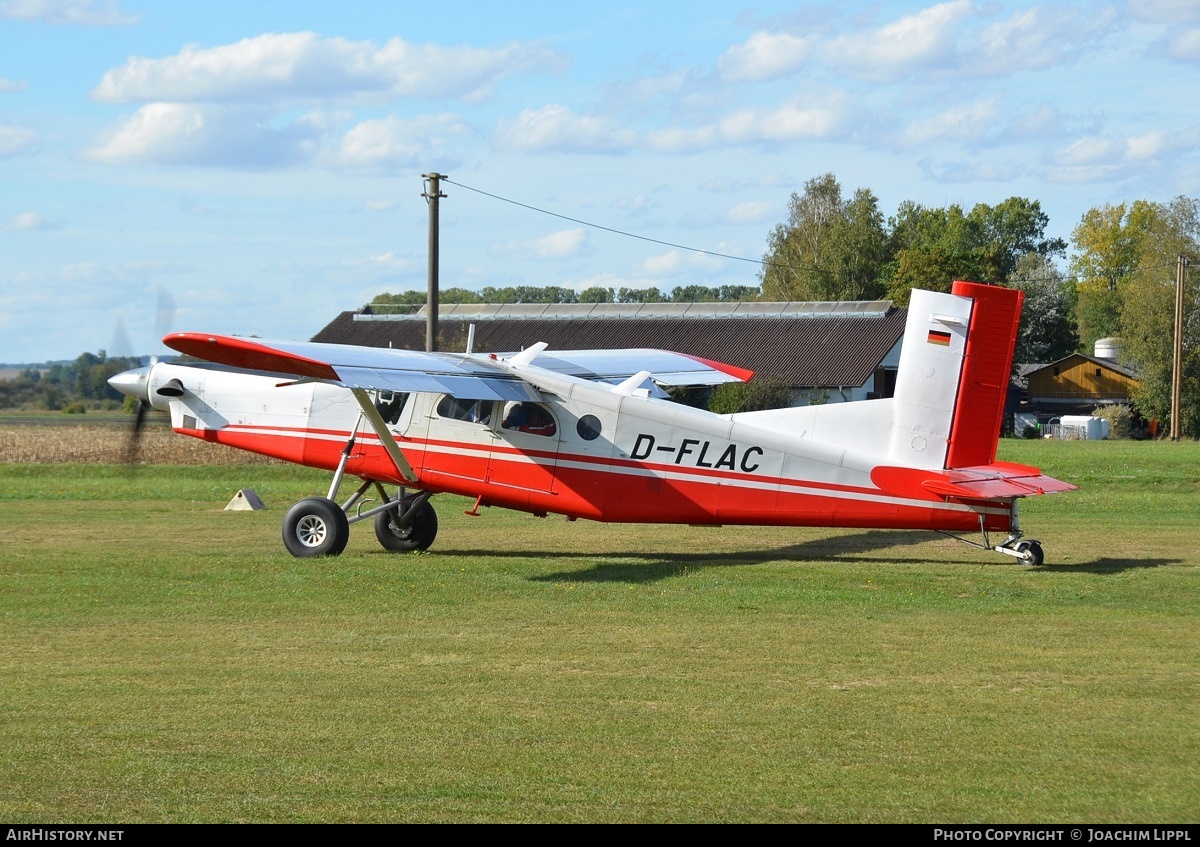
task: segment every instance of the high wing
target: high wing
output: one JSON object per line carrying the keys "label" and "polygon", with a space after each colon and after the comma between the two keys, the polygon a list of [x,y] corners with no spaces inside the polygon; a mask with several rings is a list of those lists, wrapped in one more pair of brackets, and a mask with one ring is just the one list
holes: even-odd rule
{"label": "high wing", "polygon": [[655,349],[642,348],[610,350],[556,350],[539,355],[536,360],[537,367],[594,381],[610,382],[623,380],[641,371],[649,371],[653,381],[661,385],[677,386],[713,385],[734,381],[747,382],[753,377],[753,371],[685,354]]}
{"label": "high wing", "polygon": [[[377,389],[406,392],[444,392],[466,399],[537,400],[537,389],[501,364],[506,361],[528,361],[532,356],[439,353],[307,342],[271,341],[219,335],[183,332],[170,334],[162,340],[170,348],[201,359],[245,369],[289,374],[304,378],[334,382],[352,389]],[[621,380],[647,370],[654,381],[664,385],[710,385],[734,381],[749,381],[754,372],[674,352],[645,349],[617,350],[558,351],[537,356],[537,367],[590,380],[605,381]]]}

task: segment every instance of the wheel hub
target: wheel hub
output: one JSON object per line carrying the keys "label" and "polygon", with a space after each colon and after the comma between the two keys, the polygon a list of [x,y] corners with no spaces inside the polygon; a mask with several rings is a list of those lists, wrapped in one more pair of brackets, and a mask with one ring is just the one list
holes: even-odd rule
{"label": "wheel hub", "polygon": [[298,541],[305,546],[311,548],[320,546],[324,541],[328,533],[328,528],[322,519],[313,515],[303,517],[298,523],[295,532]]}

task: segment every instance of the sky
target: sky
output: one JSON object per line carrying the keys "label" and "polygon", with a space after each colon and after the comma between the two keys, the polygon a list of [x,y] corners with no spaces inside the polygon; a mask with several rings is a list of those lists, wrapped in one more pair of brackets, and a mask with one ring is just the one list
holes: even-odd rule
{"label": "sky", "polygon": [[750,2],[610,0],[595,4],[551,2],[141,2],[137,0],[0,0],[0,363],[73,359],[85,351],[124,355],[161,353],[161,302],[173,302],[171,329],[306,340],[342,310],[358,308],[380,293],[426,288],[428,213],[422,173],[441,172],[440,282],[443,287],[534,285],[673,288],[678,285],[755,285],[767,238],[807,180],[832,171],[846,194],[868,187],[887,216],[905,199],[929,206],[994,204],[1014,195],[1038,200],[1050,218],[1049,235],[1067,238],[1087,209],[1104,204],[1200,195],[1200,0],[1130,0],[1126,2]]}

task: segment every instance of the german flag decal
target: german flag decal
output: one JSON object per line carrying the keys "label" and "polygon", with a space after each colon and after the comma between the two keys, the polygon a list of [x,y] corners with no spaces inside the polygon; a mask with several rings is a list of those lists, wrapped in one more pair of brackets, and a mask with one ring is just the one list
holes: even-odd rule
{"label": "german flag decal", "polygon": [[937,330],[930,330],[928,334],[928,343],[946,347],[950,346],[951,338],[951,333]]}

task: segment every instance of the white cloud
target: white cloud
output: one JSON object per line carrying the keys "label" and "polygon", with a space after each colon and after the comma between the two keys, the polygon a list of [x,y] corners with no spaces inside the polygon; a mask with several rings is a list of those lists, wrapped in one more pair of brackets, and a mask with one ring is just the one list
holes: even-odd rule
{"label": "white cloud", "polygon": [[624,153],[636,150],[648,150],[664,153],[698,152],[724,145],[771,143],[839,138],[846,134],[851,118],[847,97],[837,94],[813,103],[794,101],[772,108],[746,108],[731,113],[716,123],[693,126],[676,126],[639,133],[607,117],[575,114],[564,106],[550,105],[537,110],[526,109],[514,120],[500,121],[494,141],[498,149],[521,152],[550,151],[584,153]]}
{"label": "white cloud", "polygon": [[312,32],[263,34],[231,44],[208,48],[189,45],[174,56],[158,59],[135,57],[106,73],[91,95],[102,102],[277,100],[287,101],[353,97],[388,99],[403,97],[482,97],[498,81],[514,73],[536,71],[562,71],[567,59],[548,47],[513,42],[501,48],[445,47],[433,44],[415,45],[394,37],[380,47],[369,41],[352,41],[341,38],[323,38]]}
{"label": "white cloud", "polygon": [[963,68],[977,74],[1001,75],[1021,71],[1040,70],[1058,64],[1075,55],[1096,37],[1104,33],[1117,19],[1115,9],[1081,9],[1063,5],[1033,6],[1016,12],[1010,18],[987,27],[972,42],[971,50],[962,56]]}
{"label": "white cloud", "polygon": [[510,258],[563,259],[580,254],[586,242],[586,233],[582,227],[552,233],[543,237],[526,241],[516,241],[493,245],[491,252],[495,255]]}
{"label": "white cloud", "polygon": [[737,204],[727,211],[725,215],[725,220],[730,223],[753,223],[766,220],[772,217],[777,208],[775,203],[767,201],[748,201]]}
{"label": "white cloud", "polygon": [[38,212],[24,212],[12,216],[5,221],[5,228],[14,230],[33,231],[53,228]]}
{"label": "white cloud", "polygon": [[1152,166],[1161,164],[1170,157],[1181,152],[1190,152],[1200,145],[1200,124],[1176,132],[1154,131],[1122,137],[1110,138],[1090,136],[1078,139],[1051,154],[1051,177],[1061,181],[1098,181],[1115,179],[1132,172],[1143,173]]}
{"label": "white cloud", "polygon": [[834,97],[820,103],[807,103],[793,102],[768,110],[753,108],[738,110],[722,120],[719,125],[720,136],[725,141],[737,143],[768,141],[772,142],[834,138],[844,133],[848,122],[848,115],[842,98]]}
{"label": "white cloud", "polygon": [[621,105],[625,105],[631,102],[642,102],[656,100],[662,98],[674,98],[680,96],[694,80],[694,73],[686,70],[678,70],[669,72],[641,77],[632,80],[613,83],[608,94],[609,99]]}
{"label": "white cloud", "polygon": [[869,32],[840,37],[829,43],[824,52],[830,62],[847,75],[875,80],[897,80],[922,69],[943,65],[954,55],[961,22],[974,12],[971,0],[953,0],[926,9]]}
{"label": "white cloud", "polygon": [[926,119],[911,122],[902,132],[902,142],[912,146],[943,142],[959,142],[976,141],[987,136],[993,128],[1000,113],[1000,98],[990,98],[952,107]]}
{"label": "white cloud", "polygon": [[398,204],[396,200],[392,199],[371,199],[364,202],[364,210],[371,212],[383,212],[390,211],[396,208]]}
{"label": "white cloud", "polygon": [[615,208],[623,211],[637,213],[647,210],[651,205],[651,201],[642,193],[632,197],[618,199],[611,204]]}
{"label": "white cloud", "polygon": [[791,178],[776,174],[766,174],[758,177],[740,177],[736,178],[718,177],[702,183],[699,187],[707,191],[720,193],[753,189],[774,188],[790,184]]}
{"label": "white cloud", "polygon": [[363,121],[348,131],[332,150],[322,154],[321,161],[327,165],[352,169],[372,169],[416,166],[436,159],[444,167],[450,167],[458,161],[458,157],[449,151],[449,139],[472,132],[470,128],[452,114],[422,116],[411,120],[390,116],[386,118]]}
{"label": "white cloud", "polygon": [[0,92],[10,92],[21,91],[26,88],[26,83],[22,81],[18,82],[0,77]]}
{"label": "white cloud", "polygon": [[718,59],[718,70],[722,78],[728,81],[747,82],[763,81],[793,74],[805,64],[811,52],[812,39],[801,38],[785,33],[772,33],[761,31],[755,33],[743,43],[730,48]]}
{"label": "white cloud", "polygon": [[33,145],[37,137],[33,132],[19,127],[0,125],[0,159],[16,155],[24,151]]}
{"label": "white cloud", "polygon": [[123,13],[117,3],[110,0],[99,4],[92,0],[1,0],[0,5],[0,17],[19,20],[42,20],[51,24],[69,24],[95,26],[130,25],[137,23],[139,17]]}
{"label": "white cloud", "polygon": [[1010,120],[1006,135],[1012,138],[1028,139],[1033,138],[1044,138],[1056,136],[1062,131],[1063,121],[1058,109],[1051,104],[1042,104],[1031,112],[1016,114]]}
{"label": "white cloud", "polygon": [[725,261],[719,257],[671,249],[665,253],[649,257],[638,266],[637,271],[649,277],[656,278],[670,277],[685,273],[690,274],[699,273],[712,274],[725,265]]}
{"label": "white cloud", "polygon": [[172,103],[152,103],[144,106],[109,132],[100,142],[84,153],[86,158],[109,163],[132,163],[139,162],[202,165],[220,165],[251,168],[271,168],[311,159],[316,151],[316,130],[301,120],[280,128],[272,125],[272,116],[259,110]]}
{"label": "white cloud", "polygon": [[63,279],[71,281],[81,280],[85,281],[93,279],[97,276],[99,269],[95,262],[81,262],[79,263],[73,263],[64,267],[61,273]]}
{"label": "white cloud", "polygon": [[1146,21],[1160,23],[1185,23],[1195,21],[1200,21],[1200,6],[1193,0],[1128,0],[1128,8],[1136,18]]}
{"label": "white cloud", "polygon": [[388,251],[384,253],[370,257],[372,262],[382,266],[390,271],[404,270],[410,268],[414,264],[410,258],[398,255],[393,251]]}
{"label": "white cloud", "polygon": [[718,127],[713,125],[694,127],[676,127],[653,131],[647,134],[645,142],[651,149],[666,153],[678,153],[693,152],[713,148],[721,142],[721,135]]}
{"label": "white cloud", "polygon": [[641,264],[641,271],[652,276],[666,276],[675,273],[682,267],[683,258],[679,250],[671,250],[666,253],[648,258]]}
{"label": "white cloud", "polygon": [[1176,33],[1169,41],[1167,52],[1173,58],[1181,61],[1192,62],[1200,61],[1200,27],[1195,27]]}
{"label": "white cloud", "polygon": [[1000,161],[990,158],[980,161],[951,161],[939,160],[936,164],[927,158],[918,162],[918,166],[927,177],[937,182],[944,183],[991,181],[998,182],[1011,182],[1027,175],[1028,169],[1025,164],[1017,161]]}
{"label": "white cloud", "polygon": [[513,120],[502,121],[497,130],[495,140],[499,149],[523,152],[546,151],[571,152],[618,153],[627,151],[636,141],[635,133],[606,118],[574,114],[564,106],[553,104],[539,109],[525,109]]}

